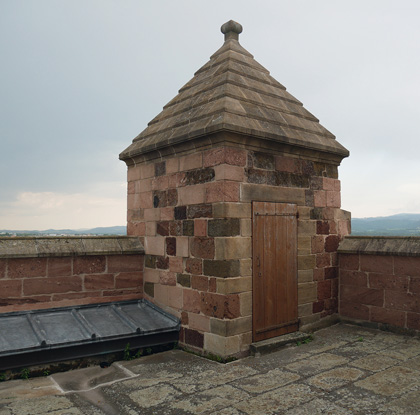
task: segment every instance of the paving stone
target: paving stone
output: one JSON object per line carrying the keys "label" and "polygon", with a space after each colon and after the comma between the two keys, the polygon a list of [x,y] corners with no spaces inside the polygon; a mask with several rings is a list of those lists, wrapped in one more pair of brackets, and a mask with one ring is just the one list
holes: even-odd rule
{"label": "paving stone", "polygon": [[384,413],[391,415],[418,415],[420,406],[420,391],[418,390],[406,394],[400,398],[393,400],[389,403],[383,406],[379,409],[384,411]]}
{"label": "paving stone", "polygon": [[397,360],[380,354],[381,355],[377,355],[364,357],[350,363],[353,366],[363,369],[375,372],[380,371],[392,366],[401,363]]}
{"label": "paving stone", "polygon": [[319,355],[313,356],[309,359],[307,359],[290,364],[285,367],[285,369],[300,373],[305,376],[312,375],[321,371],[330,369],[336,366],[342,365],[348,362],[348,359],[334,354],[324,353]]}
{"label": "paving stone", "polygon": [[396,366],[377,373],[355,383],[356,386],[366,389],[378,394],[386,396],[397,396],[409,391],[416,387],[420,386],[420,372],[415,370],[400,366]]}
{"label": "paving stone", "polygon": [[219,387],[207,390],[193,395],[185,399],[174,402],[172,406],[175,408],[196,414],[200,414],[215,410],[222,409],[231,405],[232,400],[239,401],[246,399],[249,395],[245,392],[228,385],[224,385]]}
{"label": "paving stone", "polygon": [[242,379],[234,383],[235,386],[246,391],[250,393],[257,393],[257,394],[269,391],[269,390],[277,388],[300,379],[299,375],[279,369],[274,369],[266,373],[253,376]]}
{"label": "paving stone", "polygon": [[375,415],[385,413],[379,410],[380,406],[387,402],[387,398],[386,397],[374,394],[364,389],[351,385],[337,390],[327,396],[327,398],[333,402],[339,402],[340,406],[348,409],[351,414],[356,413],[362,415]]}
{"label": "paving stone", "polygon": [[139,407],[144,408],[148,408],[153,407],[165,402],[169,402],[178,396],[179,396],[183,393],[173,387],[169,385],[163,384],[164,385],[159,385],[148,388],[144,388],[130,393],[129,396],[131,400],[136,403]]}
{"label": "paving stone", "polygon": [[357,380],[361,378],[365,373],[357,369],[343,367],[345,368],[337,368],[320,374],[312,377],[307,380],[309,384],[323,390],[330,391],[336,389],[349,383]]}
{"label": "paving stone", "polygon": [[304,405],[291,409],[284,413],[286,415],[349,415],[348,411],[326,400],[322,399],[315,399]]}

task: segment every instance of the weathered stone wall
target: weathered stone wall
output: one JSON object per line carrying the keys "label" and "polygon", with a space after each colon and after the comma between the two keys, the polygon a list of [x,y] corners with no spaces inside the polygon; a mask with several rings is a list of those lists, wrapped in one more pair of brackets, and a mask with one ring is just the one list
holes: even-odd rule
{"label": "weathered stone wall", "polygon": [[70,238],[0,238],[0,313],[14,311],[47,308],[103,302],[118,301],[142,298],[143,286],[143,268],[144,250],[137,238],[111,237],[72,237]]}
{"label": "weathered stone wall", "polygon": [[368,323],[374,327],[396,330],[400,329],[420,332],[420,238],[372,237],[347,237],[339,247],[340,277],[340,314],[342,318]]}
{"label": "weathered stone wall", "polygon": [[252,246],[251,201],[265,201],[297,203],[299,212],[298,227],[299,315],[302,325],[315,324],[322,318],[337,312],[338,302],[338,274],[336,250],[341,237],[349,233],[349,214],[340,209],[340,184],[337,178],[337,165],[281,154],[268,150],[257,152],[240,147],[220,146],[180,156],[162,158],[130,165],[128,169],[128,234],[143,237],[145,249],[144,296],[182,319],[181,342],[191,347],[216,353],[224,356],[246,352],[252,340]]}

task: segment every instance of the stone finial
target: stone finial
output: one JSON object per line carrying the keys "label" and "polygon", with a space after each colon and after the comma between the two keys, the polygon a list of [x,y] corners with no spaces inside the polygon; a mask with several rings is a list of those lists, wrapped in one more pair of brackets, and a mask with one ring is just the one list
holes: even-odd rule
{"label": "stone finial", "polygon": [[239,37],[239,35],[242,31],[243,30],[242,25],[232,20],[230,20],[221,26],[221,31],[225,36],[225,41],[232,39],[238,41]]}

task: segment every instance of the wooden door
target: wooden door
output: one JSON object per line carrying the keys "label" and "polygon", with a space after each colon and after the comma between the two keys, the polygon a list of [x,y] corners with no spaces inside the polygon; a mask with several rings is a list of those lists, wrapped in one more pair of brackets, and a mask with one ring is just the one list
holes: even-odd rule
{"label": "wooden door", "polygon": [[253,341],[258,341],[288,333],[298,331],[297,298],[297,208],[295,204],[265,202],[253,202]]}

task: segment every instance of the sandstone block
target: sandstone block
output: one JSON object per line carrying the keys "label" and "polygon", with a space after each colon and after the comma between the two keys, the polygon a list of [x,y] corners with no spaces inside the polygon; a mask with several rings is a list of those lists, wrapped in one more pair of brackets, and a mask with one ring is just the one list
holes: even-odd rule
{"label": "sandstone block", "polygon": [[206,203],[221,202],[238,202],[239,200],[240,185],[238,182],[228,181],[221,181],[217,182],[211,183],[206,184],[206,194],[205,199]]}
{"label": "sandstone block", "polygon": [[206,260],[206,258],[203,262],[203,275],[213,276],[221,278],[235,277],[240,275],[240,262],[237,260]]}
{"label": "sandstone block", "polygon": [[191,275],[187,274],[178,273],[176,277],[176,282],[180,285],[184,287],[191,287]]}
{"label": "sandstone block", "polygon": [[307,303],[309,304],[303,304],[298,306],[298,317],[302,317],[312,315],[313,311],[313,304],[311,303]]}
{"label": "sandstone block", "polygon": [[241,276],[241,277],[222,279],[217,279],[216,283],[217,285],[217,293],[222,294],[231,294],[238,293],[247,292],[252,290],[252,276],[247,277]]}
{"label": "sandstone block", "polygon": [[155,176],[162,176],[166,174],[166,162],[164,161],[162,161],[154,164]]}
{"label": "sandstone block", "polygon": [[315,234],[316,232],[316,221],[310,220],[299,220],[298,223],[298,233],[299,237],[309,236],[309,237]]}
{"label": "sandstone block", "polygon": [[169,269],[171,272],[182,273],[183,271],[183,258],[178,256],[179,257],[170,257],[169,260]]}
{"label": "sandstone block", "polygon": [[143,277],[145,282],[144,286],[146,287],[146,282],[154,283],[158,283],[160,278],[159,275],[160,271],[156,269],[153,269],[147,268],[144,270]]}
{"label": "sandstone block", "polygon": [[312,269],[308,269],[310,270],[299,270],[298,273],[298,283],[302,283],[313,282],[314,278],[314,270]]}
{"label": "sandstone block", "polygon": [[187,218],[187,207],[185,206],[178,206],[174,208],[174,216],[175,220],[183,220]]}
{"label": "sandstone block", "polygon": [[204,345],[204,335],[200,332],[199,331],[186,328],[183,328],[183,334],[184,340],[186,344],[197,348],[202,349]]}
{"label": "sandstone block", "polygon": [[405,276],[397,275],[392,275],[377,273],[369,272],[369,287],[371,288],[407,292],[409,285],[409,277]]}
{"label": "sandstone block", "polygon": [[200,152],[196,152],[179,158],[179,170],[181,171],[185,171],[200,168],[203,166],[202,153]]}
{"label": "sandstone block", "polygon": [[311,237],[309,236],[301,236],[303,237],[298,237],[298,251],[299,255],[307,255],[311,254]]}
{"label": "sandstone block", "polygon": [[168,304],[169,306],[179,310],[183,309],[183,291],[184,291],[182,287],[174,286],[168,286]]}
{"label": "sandstone block", "polygon": [[381,323],[388,324],[399,327],[405,327],[406,312],[402,311],[394,310],[390,310],[380,307],[376,307],[372,306],[370,309],[370,321]]}
{"label": "sandstone block", "polygon": [[210,332],[218,335],[226,337],[235,335],[247,332],[252,331],[252,319],[251,315],[246,317],[242,317],[231,320],[223,320],[215,318],[210,318]]}
{"label": "sandstone block", "polygon": [[188,316],[188,324],[190,329],[197,330],[203,332],[209,332],[210,330],[210,317],[193,313],[189,313]]}
{"label": "sandstone block", "polygon": [[340,287],[340,296],[344,301],[358,303],[356,304],[372,305],[382,307],[384,304],[384,290],[372,289],[363,287],[342,285]]}
{"label": "sandstone block", "polygon": [[210,293],[201,292],[201,312],[205,315],[218,318],[223,319],[223,318],[232,319],[236,318],[240,316],[240,303],[239,296],[235,294],[229,295],[223,295]]}
{"label": "sandstone block", "polygon": [[16,258],[12,259],[8,259],[8,270],[7,274],[8,278],[24,278],[39,277],[43,277],[47,275],[47,258]]}
{"label": "sandstone block", "polygon": [[194,313],[200,313],[201,307],[201,296],[199,292],[195,290],[185,288],[183,291],[183,310],[186,311]]}
{"label": "sandstone block", "polygon": [[215,175],[215,179],[216,181],[225,180],[235,181],[239,182],[243,182],[245,178],[244,169],[243,167],[233,166],[225,164],[221,165],[219,165],[214,168]]}
{"label": "sandstone block", "polygon": [[240,315],[243,317],[248,316],[252,316],[252,292],[250,291],[248,292],[241,293],[239,294],[240,304]]}
{"label": "sandstone block", "polygon": [[387,274],[393,274],[393,266],[394,258],[390,256],[366,255],[360,255],[360,270],[368,272],[375,272]]}
{"label": "sandstone block", "polygon": [[78,276],[71,277],[34,278],[23,280],[23,293],[25,296],[32,295],[44,294],[61,293],[78,291],[82,291],[82,278]]}
{"label": "sandstone block", "polygon": [[0,305],[4,305],[5,300],[7,305],[7,300],[14,297],[22,297],[22,280],[18,279],[17,280],[13,280],[3,279],[1,282]]}
{"label": "sandstone block", "polygon": [[315,268],[316,264],[316,255],[298,255],[298,270],[307,270]]}
{"label": "sandstone block", "polygon": [[208,235],[213,237],[220,236],[236,236],[240,234],[240,220],[237,218],[228,218],[224,219],[214,219],[208,221]]}
{"label": "sandstone block", "polygon": [[[48,260],[47,271],[47,276],[51,277],[56,276],[70,276],[71,274],[72,262],[72,258],[65,257],[63,258],[49,258]],[[0,272],[0,279],[1,277],[1,270]],[[0,267],[1,269],[1,264]]]}
{"label": "sandstone block", "polygon": [[205,152],[203,156],[203,163],[205,167],[210,166],[214,166],[222,164],[227,164],[237,166],[245,166],[246,162],[246,152],[245,150],[229,147],[217,147],[219,148],[214,148]]}
{"label": "sandstone block", "polygon": [[223,357],[227,357],[236,354],[240,352],[240,336],[235,336],[225,337],[221,336],[211,333],[204,333],[204,349],[210,352]]}
{"label": "sandstone block", "polygon": [[122,272],[115,276],[115,288],[117,289],[128,288],[137,288],[135,289],[142,287],[142,273],[140,272]]}
{"label": "sandstone block", "polygon": [[246,258],[248,259],[241,259],[240,262],[240,275],[243,276],[252,276],[252,259],[250,258]]}
{"label": "sandstone block", "polygon": [[170,256],[175,256],[176,254],[176,238],[174,237],[167,237],[165,241],[166,247],[166,254]]}
{"label": "sandstone block", "polygon": [[327,280],[323,281],[318,281],[317,286],[318,300],[322,300],[326,299],[331,298],[332,294],[331,287],[331,280]]}
{"label": "sandstone block", "polygon": [[214,239],[215,243],[215,259],[221,260],[234,259],[246,258],[250,258],[252,254],[252,242],[251,238],[247,237],[230,237],[224,238],[220,237]]}
{"label": "sandstone block", "polygon": [[183,230],[183,235],[186,236],[194,236],[194,221],[192,220],[184,220],[183,222],[182,220]]}
{"label": "sandstone block", "polygon": [[367,275],[366,273],[352,270],[349,271],[344,269],[340,269],[340,284],[343,285],[350,285],[364,287],[368,287],[368,282]]}
{"label": "sandstone block", "polygon": [[215,203],[213,206],[213,214],[214,218],[251,218],[251,203],[238,203],[223,202],[219,203]]}
{"label": "sandstone block", "polygon": [[326,207],[327,205],[327,195],[326,191],[320,190],[315,190],[313,194],[314,198],[314,207]]}
{"label": "sandstone block", "polygon": [[169,258],[164,256],[157,256],[156,259],[156,268],[165,270],[168,269],[169,269]]}
{"label": "sandstone block", "polygon": [[[408,257],[394,256],[394,264],[395,274],[397,274],[416,277],[416,276],[420,276],[420,257]],[[365,267],[366,265],[366,259],[365,261]],[[386,267],[389,268],[388,264]],[[378,260],[379,262],[379,257]]]}
{"label": "sandstone block", "polygon": [[175,173],[179,171],[179,158],[177,157],[176,157],[166,160],[166,174],[168,174]]}
{"label": "sandstone block", "polygon": [[140,180],[141,177],[140,166],[129,166],[128,168],[127,175],[127,179],[129,181],[127,182]]}
{"label": "sandstone block", "polygon": [[[420,295],[413,293],[409,293],[401,292],[397,291],[385,290],[385,308],[389,309],[407,311],[416,313],[420,313]],[[371,304],[374,305],[382,306],[378,300],[377,304]],[[383,290],[377,290],[382,291]]]}
{"label": "sandstone block", "polygon": [[288,203],[305,204],[305,190],[297,188],[286,188],[274,186],[262,186],[257,184],[241,183],[240,202],[263,201],[281,202]]}
{"label": "sandstone block", "polygon": [[148,296],[153,298],[154,296],[154,290],[155,284],[152,282],[145,282],[144,285],[144,293],[148,295]]}
{"label": "sandstone block", "polygon": [[145,222],[128,222],[127,227],[127,235],[132,236],[145,236],[146,234],[146,226]]}
{"label": "sandstone block", "polygon": [[106,266],[106,256],[82,256],[73,258],[73,275],[85,274],[89,274],[100,273],[105,272]]}
{"label": "sandstone block", "polygon": [[200,237],[192,237],[190,243],[190,249],[191,255],[197,258],[204,258],[209,259],[214,258],[215,250],[215,243],[214,238]]}
{"label": "sandstone block", "polygon": [[114,274],[94,274],[90,275],[84,275],[84,286],[85,290],[95,290],[110,289],[115,288]]}
{"label": "sandstone block", "polygon": [[299,305],[304,304],[311,303],[317,300],[317,283],[311,282],[313,283],[308,283],[298,284],[298,303]]}
{"label": "sandstone block", "polygon": [[334,191],[327,191],[326,194],[326,206],[331,207],[340,208],[341,206],[341,199],[340,192]]}
{"label": "sandstone block", "polygon": [[294,159],[290,157],[279,156],[275,156],[275,169],[279,171],[283,171],[293,173],[298,173],[299,171],[299,164],[297,159]]}
{"label": "sandstone block", "polygon": [[205,219],[197,219],[195,220],[194,221],[194,235],[197,236],[207,236],[207,220]]}
{"label": "sandstone block", "polygon": [[168,300],[168,290],[169,286],[166,285],[156,284],[154,286],[154,299],[162,306],[167,306],[169,305]]}
{"label": "sandstone block", "polygon": [[157,237],[149,236],[145,238],[145,252],[150,255],[164,255],[165,249],[165,238],[161,236],[155,236]]}
{"label": "sandstone block", "polygon": [[185,269],[187,273],[199,275],[203,274],[202,273],[202,261],[201,259],[193,258],[187,258],[186,261],[186,265]]}
{"label": "sandstone block", "polygon": [[145,164],[142,164],[140,167],[140,171],[141,179],[149,178],[153,177],[155,172],[154,167],[154,163],[149,163]]}
{"label": "sandstone block", "polygon": [[163,285],[166,285],[175,286],[177,282],[176,274],[172,272],[168,271],[160,271],[159,274],[159,283]]}
{"label": "sandstone block", "polygon": [[187,205],[202,204],[206,201],[207,203],[206,196],[206,189],[205,185],[196,185],[192,186],[183,187],[178,189],[178,203],[182,205]]}
{"label": "sandstone block", "polygon": [[162,218],[160,218],[161,208],[145,208],[144,211],[144,220],[147,221],[158,221]]}
{"label": "sandstone block", "polygon": [[351,301],[347,301],[341,297],[340,305],[339,312],[340,310],[340,315],[354,319],[365,320],[369,321],[369,308],[365,305],[355,303]]}
{"label": "sandstone block", "polygon": [[144,261],[143,256],[137,255],[108,255],[107,258],[107,268],[108,272],[113,273],[121,272],[142,271],[143,269],[143,263]]}
{"label": "sandstone block", "polygon": [[209,291],[209,281],[208,277],[196,275],[192,275],[191,278],[191,287],[196,290],[201,291]]}
{"label": "sandstone block", "polygon": [[170,207],[160,208],[160,219],[163,221],[170,221],[174,219],[174,208]]}
{"label": "sandstone block", "polygon": [[191,205],[187,207],[187,215],[188,219],[204,218],[211,217],[212,217],[212,205],[210,204],[200,204],[196,205]]}

